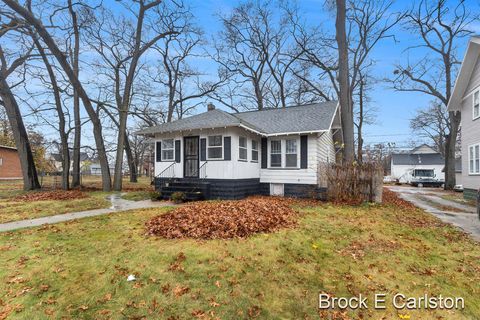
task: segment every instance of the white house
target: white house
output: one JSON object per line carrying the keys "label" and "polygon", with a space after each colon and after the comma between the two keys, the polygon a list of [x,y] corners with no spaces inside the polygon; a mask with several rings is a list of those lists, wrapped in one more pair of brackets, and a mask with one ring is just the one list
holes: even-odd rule
{"label": "white house", "polygon": [[464,197],[467,199],[475,199],[476,193],[480,188],[480,61],[479,57],[480,53],[480,37],[475,36],[470,39],[465,56],[450,99],[448,105],[448,111],[461,111],[461,126],[462,176],[461,180],[464,190]]}
{"label": "white house", "polygon": [[337,102],[326,102],[300,106],[236,113],[229,113],[217,109],[210,104],[207,112],[145,129],[135,133],[151,136],[156,145],[155,160],[155,182],[157,189],[166,195],[176,191],[188,192],[193,198],[195,194],[208,199],[235,199],[254,194],[262,194],[296,196],[319,195],[320,163],[335,162],[335,152],[334,141],[341,141],[339,109]]}
{"label": "white house", "polygon": [[407,153],[393,153],[391,159],[391,175],[393,179],[397,180],[401,183],[411,183],[414,179],[419,177],[430,178],[441,181],[444,181],[445,176],[443,171],[444,167],[444,160],[440,153],[437,152],[427,145],[424,144],[413,149]]}

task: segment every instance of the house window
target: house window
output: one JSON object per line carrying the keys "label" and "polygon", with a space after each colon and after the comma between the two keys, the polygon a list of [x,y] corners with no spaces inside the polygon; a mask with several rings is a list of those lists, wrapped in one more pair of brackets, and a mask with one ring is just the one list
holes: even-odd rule
{"label": "house window", "polygon": [[247,139],[244,137],[239,137],[239,159],[242,160],[247,160]]}
{"label": "house window", "polygon": [[297,140],[295,139],[289,139],[291,140],[286,140],[286,167],[297,167]]}
{"label": "house window", "polygon": [[480,174],[480,144],[476,144],[476,145],[469,146],[469,174]]}
{"label": "house window", "polygon": [[475,92],[474,91],[473,102],[473,119],[476,119],[480,117],[480,90]]}
{"label": "house window", "polygon": [[162,147],[161,151],[162,157],[162,161],[170,161],[174,160],[174,140],[172,139],[164,139],[166,140],[162,140]]}
{"label": "house window", "polygon": [[208,136],[208,144],[207,151],[208,159],[222,159],[223,155],[222,149],[223,145],[222,141],[222,137],[221,135],[218,135],[214,136]]}
{"label": "house window", "polygon": [[282,162],[281,160],[282,156],[281,147],[281,140],[273,140],[271,141],[270,160],[270,166],[273,167],[280,167],[282,166]]}
{"label": "house window", "polygon": [[258,142],[254,140],[252,140],[252,161],[257,162],[258,162]]}

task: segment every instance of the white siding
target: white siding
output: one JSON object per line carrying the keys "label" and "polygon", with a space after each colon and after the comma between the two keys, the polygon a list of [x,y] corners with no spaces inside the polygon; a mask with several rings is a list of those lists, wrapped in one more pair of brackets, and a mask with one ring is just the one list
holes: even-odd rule
{"label": "white siding", "polygon": [[476,87],[480,86],[480,59],[477,59],[476,63],[472,72],[472,74],[469,82],[465,91],[465,95],[467,95],[473,91]]}
{"label": "white siding", "polygon": [[[319,134],[309,134],[307,142],[308,154],[307,164],[308,168],[304,169],[287,169],[283,168],[279,169],[273,168],[265,169],[261,169],[261,137],[255,134],[240,128],[226,128],[222,129],[211,129],[195,130],[187,133],[165,134],[155,136],[157,141],[172,138],[176,140],[181,140],[181,162],[174,165],[174,169],[175,177],[183,178],[183,136],[199,136],[200,138],[205,138],[210,135],[231,136],[231,161],[215,160],[208,160],[206,166],[206,178],[213,179],[235,179],[260,178],[260,182],[265,183],[318,184],[318,163],[328,161],[332,162],[335,161],[335,155],[332,135],[331,131]],[[247,138],[247,161],[239,161],[239,137],[243,136]],[[291,135],[287,136],[281,136],[267,139],[270,146],[270,140],[275,139],[298,138],[298,167],[300,167],[300,135]],[[155,162],[155,175],[159,174],[169,166],[172,162]],[[252,147],[251,142],[254,138],[258,143],[258,162],[252,162]],[[200,161],[200,166],[205,162]]]}
{"label": "white siding", "polygon": [[[472,114],[473,102],[473,95],[469,94],[462,102],[461,137],[462,163],[462,177],[461,181],[464,188],[479,190],[480,186],[480,175],[473,175],[469,174],[469,163],[468,146],[475,144],[480,143],[480,118],[473,120]],[[478,60],[471,79],[475,83],[474,88],[480,84],[480,70],[478,67],[479,63]],[[472,81],[469,86],[472,84]]]}
{"label": "white siding", "polygon": [[[157,141],[164,139],[172,138],[176,140],[181,140],[181,162],[174,165],[174,171],[175,177],[183,178],[183,151],[184,145],[183,136],[199,136],[200,139],[212,135],[231,136],[231,160],[227,161],[221,160],[208,160],[206,166],[206,178],[213,179],[234,179],[255,178],[259,178],[260,162],[251,162],[251,139],[257,139],[259,146],[259,161],[260,159],[260,136],[254,134],[238,128],[226,128],[222,129],[212,129],[194,130],[187,133],[165,134],[157,135],[156,138]],[[248,154],[247,162],[243,161],[239,161],[239,136],[241,135],[247,138]],[[169,166],[173,162],[155,162],[155,175],[159,174]],[[200,160],[200,167],[206,162]]]}

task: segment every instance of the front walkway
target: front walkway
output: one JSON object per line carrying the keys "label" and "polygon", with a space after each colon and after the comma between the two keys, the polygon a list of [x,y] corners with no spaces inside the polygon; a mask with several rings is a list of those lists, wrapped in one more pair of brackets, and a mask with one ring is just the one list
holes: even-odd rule
{"label": "front walkway", "polygon": [[[446,200],[440,196],[445,193],[440,189],[421,188],[402,186],[388,186],[389,189],[399,194],[401,198],[410,202],[416,206],[434,215],[443,221],[456,226],[471,234],[474,239],[480,242],[480,220],[476,213],[476,208],[465,204],[461,204],[454,201]],[[449,211],[448,208],[452,208],[456,211]]]}
{"label": "front walkway", "polygon": [[39,218],[17,221],[0,224],[0,232],[12,231],[19,229],[58,223],[77,219],[102,215],[135,209],[139,209],[159,207],[174,206],[174,204],[169,202],[154,202],[149,200],[139,201],[133,201],[122,199],[120,194],[114,194],[107,197],[113,205],[109,208],[99,209],[77,212],[56,215]]}

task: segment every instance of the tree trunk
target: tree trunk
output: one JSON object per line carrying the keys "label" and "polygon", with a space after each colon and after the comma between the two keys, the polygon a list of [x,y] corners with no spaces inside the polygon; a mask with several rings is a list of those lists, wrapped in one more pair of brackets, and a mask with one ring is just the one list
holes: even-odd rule
{"label": "tree trunk", "polygon": [[125,151],[129,168],[130,174],[130,182],[136,183],[137,181],[137,161],[136,163],[130,144],[130,140],[129,142],[128,137],[125,133]]}
{"label": "tree trunk", "polygon": [[359,95],[359,116],[357,130],[357,139],[358,137],[357,146],[357,156],[358,162],[362,163],[363,161],[363,133],[364,109],[364,83],[363,79],[360,80]]}
{"label": "tree trunk", "polygon": [[[80,166],[81,156],[80,158],[81,136],[80,102],[78,91],[73,87],[73,102],[74,124],[74,133],[73,150],[72,154],[73,158],[72,169],[72,187],[79,187],[81,183],[80,170],[81,170]],[[71,0],[69,0],[68,3],[69,8],[69,12],[71,16],[74,33],[74,47],[73,52],[71,56],[72,66],[74,75],[78,78],[79,74],[79,48],[80,42],[79,35],[79,31],[76,13],[73,9]]]}
{"label": "tree trunk", "polygon": [[336,40],[338,45],[339,67],[338,77],[339,85],[339,99],[341,111],[341,117],[344,147],[343,152],[343,160],[347,163],[352,163],[354,160],[354,127],[352,107],[350,93],[348,58],[348,47],[345,28],[346,20],[346,9],[345,0],[336,0],[337,13],[336,14]]}
{"label": "tree trunk", "polygon": [[123,160],[123,154],[125,146],[126,137],[127,115],[128,113],[124,105],[119,111],[120,116],[119,119],[119,131],[117,143],[116,161],[115,166],[113,187],[115,191],[121,191],[122,187],[122,182]]}
{"label": "tree trunk", "polygon": [[5,78],[0,74],[0,96],[6,111],[13,134],[17,150],[20,160],[23,178],[23,190],[31,190],[40,189],[41,187],[39,183],[37,173],[29,140],[22,118],[19,107],[13,94]]}
{"label": "tree trunk", "polygon": [[69,190],[69,181],[70,159],[68,144],[68,136],[65,130],[66,125],[65,116],[63,111],[61,97],[60,92],[54,71],[47,57],[43,48],[38,40],[34,34],[32,37],[34,41],[35,45],[41,56],[46,68],[49,75],[50,80],[52,87],[55,102],[55,106],[59,120],[59,130],[58,128],[61,143],[62,157],[62,190]]}
{"label": "tree trunk", "polygon": [[455,154],[456,144],[461,117],[461,113],[452,111],[450,113],[449,111],[450,131],[449,135],[446,137],[445,158],[445,190],[452,190],[456,184],[455,165]]}
{"label": "tree trunk", "polygon": [[262,92],[259,85],[258,81],[254,81],[254,86],[255,94],[257,101],[257,109],[259,110],[263,110],[264,106],[263,101],[263,97]]}
{"label": "tree trunk", "polygon": [[25,8],[20,5],[16,0],[4,0],[5,4],[21,16],[33,27],[34,27],[49,49],[52,54],[57,60],[62,67],[70,82],[77,91],[89,116],[93,126],[94,137],[102,173],[102,185],[104,191],[111,191],[111,181],[107,155],[106,154],[102,132],[101,122],[95,110],[92,105],[90,100],[81,83],[69,64],[64,53],[60,50],[51,36],[45,28],[40,20],[33,16],[33,14]]}

